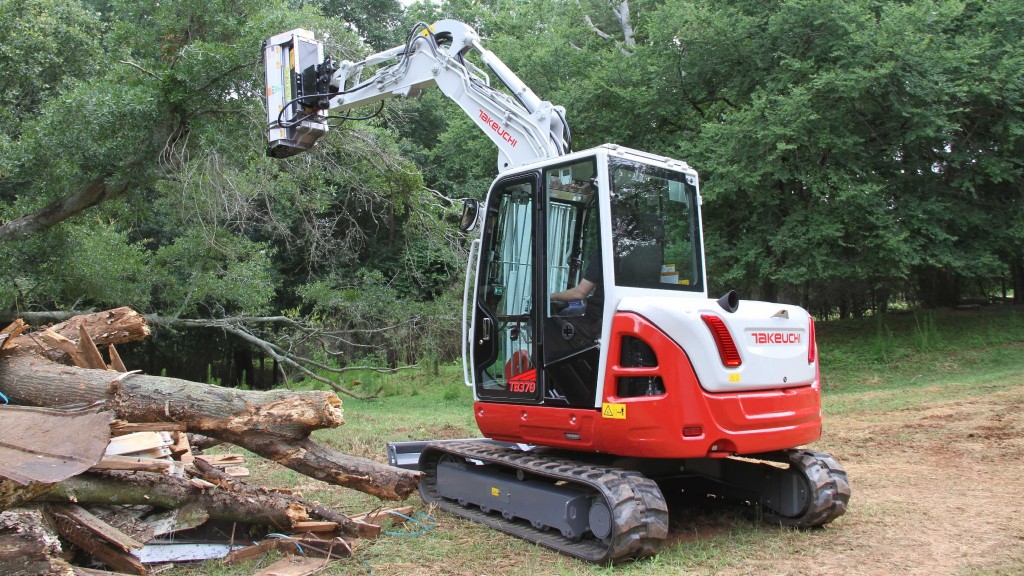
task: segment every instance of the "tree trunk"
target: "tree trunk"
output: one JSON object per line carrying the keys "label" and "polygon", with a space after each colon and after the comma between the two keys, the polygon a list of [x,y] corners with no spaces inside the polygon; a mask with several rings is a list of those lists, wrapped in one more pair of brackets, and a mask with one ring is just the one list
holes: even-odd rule
{"label": "tree trunk", "polygon": [[308,476],[361,491],[385,499],[403,499],[416,489],[420,474],[338,452],[316,444],[307,438],[313,430],[343,425],[341,402],[334,392],[296,392],[281,390],[262,392],[235,390],[170,378],[63,366],[33,355],[15,354],[0,359],[0,390],[14,403],[39,406],[53,406],[74,403],[100,403],[121,419],[131,422],[175,422],[185,424],[189,431],[196,432],[238,445]]}

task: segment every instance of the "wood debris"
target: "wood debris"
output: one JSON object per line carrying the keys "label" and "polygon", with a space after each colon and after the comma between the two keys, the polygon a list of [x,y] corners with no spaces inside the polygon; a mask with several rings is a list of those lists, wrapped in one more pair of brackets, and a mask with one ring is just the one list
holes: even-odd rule
{"label": "wood debris", "polygon": [[[48,448],[23,448],[28,454],[74,462],[68,473],[38,481],[22,467],[0,467],[0,497],[5,487],[35,482],[7,500],[0,498],[0,527],[25,524],[25,528],[0,533],[0,573],[30,557],[49,573],[114,574],[67,564],[67,549],[72,546],[117,574],[148,574],[155,563],[224,557],[228,563],[245,562],[274,550],[305,555],[303,562],[287,557],[262,571],[263,575],[299,576],[320,571],[328,561],[350,557],[354,540],[377,538],[383,520],[399,521],[381,510],[351,518],[283,488],[279,490],[246,484],[249,471],[242,453],[206,454],[197,452],[190,437],[205,446],[227,441],[319,479],[351,487],[385,498],[401,498],[413,490],[419,477],[369,461],[350,460],[309,440],[311,430],[341,424],[340,400],[332,393],[249,392],[211,393],[207,385],[142,375],[126,368],[114,345],[141,339],[150,333],[141,316],[127,308],[78,317],[31,334],[21,320],[0,331],[0,391],[17,403],[44,406],[90,403],[90,418],[45,408],[17,407],[9,410],[52,412],[66,425],[43,427],[62,431],[66,440],[50,440]],[[96,439],[88,457],[82,456],[75,441],[84,436]],[[253,543],[244,537],[258,533],[282,535]],[[103,432],[78,430],[79,421]]]}

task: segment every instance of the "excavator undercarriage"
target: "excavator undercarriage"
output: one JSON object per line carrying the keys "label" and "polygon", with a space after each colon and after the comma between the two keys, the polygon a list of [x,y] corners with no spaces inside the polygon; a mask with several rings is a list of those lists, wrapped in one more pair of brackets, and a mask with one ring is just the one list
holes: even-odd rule
{"label": "excavator undercarriage", "polygon": [[[695,486],[720,500],[746,504],[767,522],[795,527],[818,527],[843,514],[851,494],[844,469],[831,456],[808,450],[788,450],[751,459],[711,459],[661,460],[620,462],[632,468],[616,467],[614,461],[599,456],[540,449],[524,451],[488,442],[466,440],[427,444],[420,455],[419,468],[425,473],[420,490],[424,501],[457,515],[589,562],[610,563],[655,555],[669,534],[669,506],[661,488],[676,490],[682,485]],[[632,467],[646,468],[643,474]]]}

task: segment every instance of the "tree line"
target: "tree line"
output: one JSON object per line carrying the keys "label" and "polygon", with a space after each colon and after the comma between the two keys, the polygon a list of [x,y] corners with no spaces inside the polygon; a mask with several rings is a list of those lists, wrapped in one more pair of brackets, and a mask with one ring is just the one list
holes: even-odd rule
{"label": "tree line", "polygon": [[128,306],[168,319],[238,320],[250,333],[275,339],[278,353],[298,353],[326,366],[366,361],[395,365],[456,357],[465,241],[456,230],[459,197],[482,198],[495,173],[495,149],[443,95],[430,91],[417,101],[392,101],[374,121],[344,123],[311,153],[283,161],[264,157],[261,44],[271,34],[299,27],[316,30],[336,57],[353,59],[401,43],[414,23],[453,17],[475,26],[488,45],[542,97],[566,107],[577,150],[610,141],[685,160],[701,173],[710,291],[736,290],[744,297],[800,303],[820,317],[845,317],[902,306],[948,306],[967,300],[1021,299],[1024,288],[1024,211],[1022,204],[1024,57],[1024,3],[972,1],[789,0],[784,2],[684,0],[450,0],[401,6],[396,0],[174,0],[6,0],[0,18],[9,36],[0,48],[0,220],[0,306],[14,313]]}

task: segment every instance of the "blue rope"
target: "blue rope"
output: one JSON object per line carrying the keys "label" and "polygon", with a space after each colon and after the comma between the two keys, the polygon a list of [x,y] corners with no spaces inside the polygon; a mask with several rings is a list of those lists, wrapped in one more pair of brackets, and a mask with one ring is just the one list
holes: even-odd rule
{"label": "blue rope", "polygon": [[4,405],[5,405],[9,404],[9,400],[1,391],[0,393],[0,399],[2,399]]}
{"label": "blue rope", "polygon": [[[411,532],[385,531],[385,534],[394,536],[413,537],[419,536],[432,530],[436,525],[436,519],[429,515],[417,512],[411,517],[395,511],[390,511],[387,513],[398,516],[418,525],[421,529]],[[431,523],[428,524],[416,518],[417,517],[422,518]]]}

